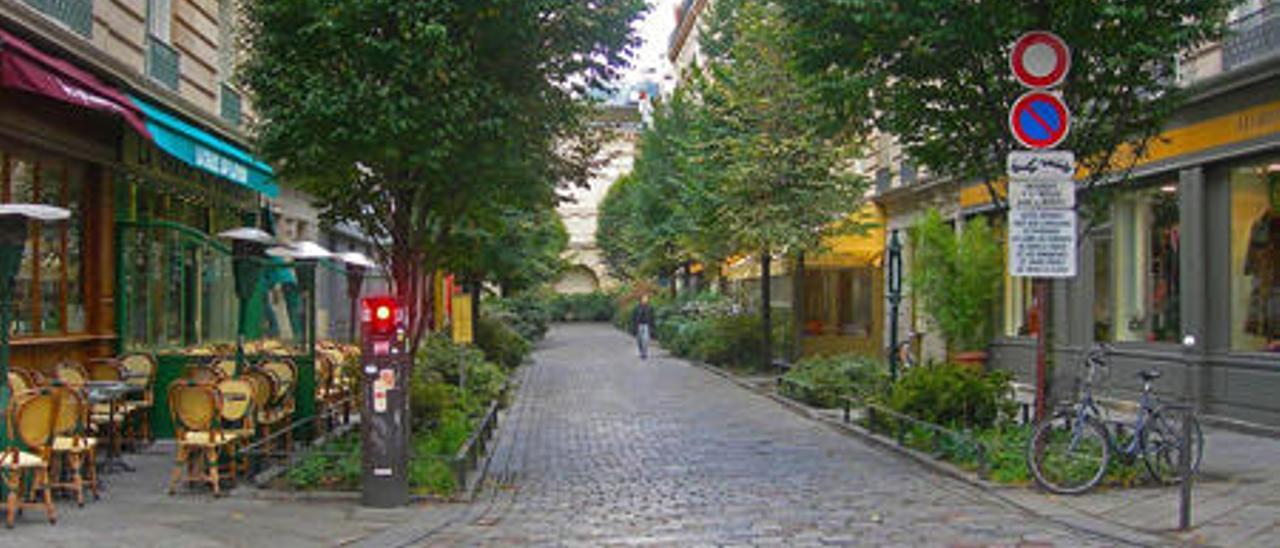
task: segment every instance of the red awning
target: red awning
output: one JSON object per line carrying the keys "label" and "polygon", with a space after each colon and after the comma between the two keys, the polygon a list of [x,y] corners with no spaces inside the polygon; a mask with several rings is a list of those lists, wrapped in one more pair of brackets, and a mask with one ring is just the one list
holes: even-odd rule
{"label": "red awning", "polygon": [[32,92],[63,102],[120,116],[137,132],[150,138],[150,134],[143,122],[143,115],[127,96],[118,90],[103,83],[92,75],[63,60],[42,52],[30,44],[0,29],[0,86]]}

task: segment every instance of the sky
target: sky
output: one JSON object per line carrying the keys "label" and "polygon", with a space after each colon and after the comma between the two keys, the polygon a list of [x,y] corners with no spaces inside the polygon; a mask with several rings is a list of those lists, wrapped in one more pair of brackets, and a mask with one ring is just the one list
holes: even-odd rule
{"label": "sky", "polygon": [[674,80],[665,79],[672,71],[670,64],[666,58],[666,48],[669,35],[675,27],[674,9],[680,0],[649,0],[650,9],[643,19],[637,22],[636,27],[639,34],[644,43],[633,53],[632,66],[623,78],[625,84],[631,84],[650,79],[658,81],[664,90],[668,90],[674,84]]}

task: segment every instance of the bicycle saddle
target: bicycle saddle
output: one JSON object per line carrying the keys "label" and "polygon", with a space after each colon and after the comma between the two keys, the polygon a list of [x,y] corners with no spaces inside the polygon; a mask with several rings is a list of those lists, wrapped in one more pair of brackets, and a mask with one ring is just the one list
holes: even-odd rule
{"label": "bicycle saddle", "polygon": [[1161,377],[1162,373],[1158,370],[1151,369],[1153,370],[1144,370],[1139,372],[1138,375],[1143,381],[1150,381]]}

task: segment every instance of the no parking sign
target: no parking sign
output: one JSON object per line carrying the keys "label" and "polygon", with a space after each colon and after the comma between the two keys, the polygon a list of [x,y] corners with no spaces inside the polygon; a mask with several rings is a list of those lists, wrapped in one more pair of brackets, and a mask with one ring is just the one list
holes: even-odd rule
{"label": "no parking sign", "polygon": [[1009,113],[1009,127],[1016,140],[1025,147],[1033,149],[1053,148],[1062,142],[1068,134],[1070,125],[1070,114],[1065,104],[1057,95],[1042,91],[1032,91],[1021,96],[1014,104]]}

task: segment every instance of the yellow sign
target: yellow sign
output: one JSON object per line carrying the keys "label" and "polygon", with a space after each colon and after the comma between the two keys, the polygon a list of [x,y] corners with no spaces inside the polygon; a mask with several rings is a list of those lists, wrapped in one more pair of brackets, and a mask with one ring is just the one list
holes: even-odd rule
{"label": "yellow sign", "polygon": [[472,295],[465,293],[453,295],[451,313],[452,337],[454,342],[460,344],[469,344],[473,342]]}

